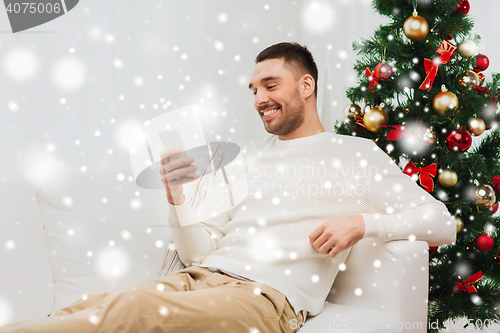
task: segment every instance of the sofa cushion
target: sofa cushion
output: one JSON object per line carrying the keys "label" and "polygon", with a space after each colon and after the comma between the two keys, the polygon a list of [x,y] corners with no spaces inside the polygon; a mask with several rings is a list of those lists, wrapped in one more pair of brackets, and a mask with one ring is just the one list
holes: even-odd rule
{"label": "sofa cushion", "polygon": [[0,282],[0,326],[10,323],[38,318],[47,316],[52,309],[54,288],[52,274],[45,248],[45,238],[38,204],[36,200],[35,188],[29,183],[25,182],[12,183],[0,185],[0,243],[2,247],[0,251],[0,263],[1,267]]}
{"label": "sofa cushion", "polygon": [[[55,302],[51,315],[88,294],[113,293],[118,292],[140,282],[156,278],[160,269],[163,257],[171,240],[169,228],[167,228],[168,207],[164,190],[146,190],[136,186],[131,176],[117,173],[89,176],[77,176],[62,178],[57,181],[40,185],[38,189],[38,197],[47,239],[47,251],[54,276],[55,288]],[[161,224],[165,227],[155,227]]]}

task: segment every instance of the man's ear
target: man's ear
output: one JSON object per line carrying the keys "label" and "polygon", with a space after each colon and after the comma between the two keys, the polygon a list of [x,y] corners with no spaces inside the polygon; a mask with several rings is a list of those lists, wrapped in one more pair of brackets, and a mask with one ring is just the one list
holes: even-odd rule
{"label": "man's ear", "polygon": [[315,82],[313,77],[309,74],[303,75],[300,81],[301,94],[304,99],[308,98],[312,95],[314,95],[315,86]]}

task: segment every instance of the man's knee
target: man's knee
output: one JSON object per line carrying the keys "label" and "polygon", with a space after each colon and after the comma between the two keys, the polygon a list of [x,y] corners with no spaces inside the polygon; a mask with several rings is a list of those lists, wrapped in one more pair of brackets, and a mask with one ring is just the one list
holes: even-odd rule
{"label": "man's knee", "polygon": [[150,296],[151,292],[141,289],[131,289],[120,292],[116,295],[115,299],[126,302],[139,302]]}

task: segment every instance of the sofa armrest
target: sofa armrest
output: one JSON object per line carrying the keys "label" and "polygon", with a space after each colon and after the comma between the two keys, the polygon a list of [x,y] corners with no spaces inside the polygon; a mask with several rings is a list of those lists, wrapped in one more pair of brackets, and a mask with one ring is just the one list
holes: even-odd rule
{"label": "sofa armrest", "polygon": [[[359,307],[379,311],[390,316],[401,325],[405,325],[405,331],[421,331],[427,327],[428,277],[428,244],[424,241],[413,241],[401,240],[384,243],[371,239],[363,239],[354,246],[346,262],[346,269],[338,274],[327,300],[332,303]],[[408,330],[409,326],[413,328]]]}

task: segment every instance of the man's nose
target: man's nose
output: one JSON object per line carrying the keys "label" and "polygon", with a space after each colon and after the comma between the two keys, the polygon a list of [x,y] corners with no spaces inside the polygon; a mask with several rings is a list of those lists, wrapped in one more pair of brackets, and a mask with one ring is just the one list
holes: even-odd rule
{"label": "man's nose", "polygon": [[255,103],[257,106],[268,103],[269,102],[269,98],[267,94],[263,91],[257,91],[255,95]]}

